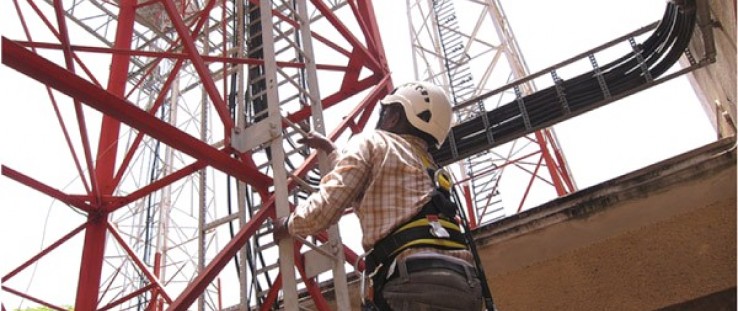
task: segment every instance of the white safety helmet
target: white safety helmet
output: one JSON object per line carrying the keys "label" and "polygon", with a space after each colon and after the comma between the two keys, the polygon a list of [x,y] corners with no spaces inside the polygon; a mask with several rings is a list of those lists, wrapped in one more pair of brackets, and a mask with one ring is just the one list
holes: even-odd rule
{"label": "white safety helmet", "polygon": [[411,82],[399,86],[379,102],[383,105],[398,103],[402,105],[407,119],[413,127],[432,136],[437,142],[437,147],[441,146],[445,140],[451,127],[452,119],[452,107],[446,92],[439,86],[426,82]]}

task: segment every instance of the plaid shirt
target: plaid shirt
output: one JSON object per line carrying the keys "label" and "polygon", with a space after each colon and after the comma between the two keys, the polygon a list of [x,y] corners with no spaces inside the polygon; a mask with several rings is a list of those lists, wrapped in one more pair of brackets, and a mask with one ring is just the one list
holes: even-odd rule
{"label": "plaid shirt", "polygon": [[[288,221],[289,234],[304,236],[316,233],[338,222],[346,208],[353,207],[359,219],[363,231],[362,246],[366,252],[379,240],[415,216],[424,205],[429,201],[433,186],[420,156],[431,157],[427,150],[427,143],[421,139],[411,135],[399,135],[377,129],[371,133],[352,138],[348,145],[336,159],[334,168],[322,178],[319,189],[294,210]],[[415,248],[403,252],[399,258],[405,257],[410,254],[426,251],[449,254],[471,262],[471,254],[467,251],[442,251],[431,248]]]}

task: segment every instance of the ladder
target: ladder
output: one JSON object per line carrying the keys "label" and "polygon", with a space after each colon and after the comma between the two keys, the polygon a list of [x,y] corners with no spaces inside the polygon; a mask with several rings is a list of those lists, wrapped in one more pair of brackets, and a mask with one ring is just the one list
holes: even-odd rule
{"label": "ladder", "polygon": [[[259,5],[249,2],[244,2],[245,20],[245,57],[264,60],[263,64],[249,64],[245,73],[247,89],[244,93],[244,106],[237,112],[241,114],[245,130],[233,136],[240,139],[240,151],[248,150],[255,154],[263,155],[263,161],[255,164],[261,171],[274,177],[273,191],[277,217],[286,216],[292,206],[296,206],[313,191],[322,172],[330,170],[327,156],[320,154],[318,169],[310,169],[301,179],[296,171],[310,154],[309,150],[295,142],[310,130],[325,134],[317,78],[317,70],[314,61],[306,1],[288,2],[260,1]],[[240,305],[262,305],[269,294],[273,294],[276,278],[280,276],[283,291],[281,305],[285,310],[297,310],[302,295],[298,292],[302,283],[314,282],[316,277],[328,271],[332,272],[337,304],[340,309],[349,309],[348,290],[341,239],[336,224],[328,229],[329,242],[319,245],[306,241],[283,240],[276,244],[272,237],[272,227],[270,223],[264,223],[240,254],[242,293],[248,293]],[[264,207],[255,193],[249,189],[242,189],[242,224]],[[296,124],[291,123],[283,114],[308,107],[313,118]],[[312,247],[303,255],[305,262],[297,262],[299,276],[295,274],[294,242]],[[306,63],[304,68],[277,68],[277,60],[295,63]],[[287,17],[300,23],[298,28],[275,16]],[[288,185],[289,179],[299,185],[290,189]]]}
{"label": "ladder", "polygon": [[[446,69],[449,81],[449,91],[454,103],[466,102],[474,97],[476,88],[469,64],[463,37],[460,32],[453,0],[439,0],[434,2],[433,7],[437,24],[439,39],[444,57]],[[463,159],[462,173],[471,181],[470,193],[476,214],[475,216],[478,221],[499,219],[505,216],[499,189],[499,182],[500,172],[494,162],[495,156],[492,152],[482,152]],[[456,110],[458,124],[483,115],[485,110],[483,102],[479,100],[476,104],[467,106],[461,109]]]}

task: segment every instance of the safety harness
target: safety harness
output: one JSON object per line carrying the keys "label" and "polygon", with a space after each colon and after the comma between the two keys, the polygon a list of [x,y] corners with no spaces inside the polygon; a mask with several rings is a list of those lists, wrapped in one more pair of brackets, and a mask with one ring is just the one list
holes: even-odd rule
{"label": "safety harness", "polygon": [[452,181],[449,174],[444,170],[437,167],[426,154],[416,149],[416,153],[420,158],[434,185],[434,189],[431,195],[431,200],[422,207],[418,214],[376,243],[365,259],[366,271],[372,272],[372,292],[367,296],[374,301],[363,302],[363,310],[390,310],[381,296],[382,288],[387,278],[388,268],[399,253],[410,248],[427,247],[445,250],[469,250],[466,238],[456,217],[458,208],[451,198]]}

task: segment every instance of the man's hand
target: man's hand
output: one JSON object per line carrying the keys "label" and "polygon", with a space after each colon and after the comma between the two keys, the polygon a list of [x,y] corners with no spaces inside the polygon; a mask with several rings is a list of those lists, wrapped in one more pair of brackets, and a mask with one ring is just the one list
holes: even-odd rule
{"label": "man's hand", "polygon": [[321,150],[329,154],[335,149],[335,145],[328,139],[319,133],[310,131],[306,137],[301,138],[296,141],[299,143],[304,144],[311,148]]}
{"label": "man's hand", "polygon": [[279,217],[274,220],[273,225],[273,238],[275,242],[277,242],[282,239],[290,237],[290,235],[287,227],[287,223],[288,217]]}

